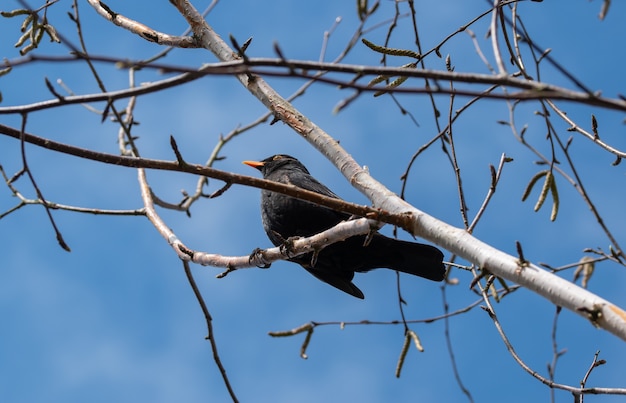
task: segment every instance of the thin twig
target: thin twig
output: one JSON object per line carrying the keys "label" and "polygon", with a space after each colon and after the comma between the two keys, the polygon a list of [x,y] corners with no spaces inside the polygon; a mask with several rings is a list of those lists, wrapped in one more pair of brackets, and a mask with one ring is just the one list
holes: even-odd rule
{"label": "thin twig", "polygon": [[603,394],[626,395],[626,388],[587,388],[583,387],[579,388],[568,385],[557,383],[541,375],[526,364],[517,353],[505,332],[495,312],[485,288],[481,288],[482,296],[486,305],[483,309],[487,312],[492,320],[495,327],[511,356],[520,367],[534,378],[551,388],[564,390],[574,394]]}
{"label": "thin twig", "polygon": [[200,306],[206,322],[208,334],[207,334],[206,338],[210,343],[214,360],[220,372],[224,383],[233,402],[238,402],[236,395],[228,377],[224,366],[220,358],[213,328],[212,317],[198,288],[190,268],[189,262],[183,260],[182,262],[186,276],[197,300]]}
{"label": "thin twig", "polygon": [[29,167],[26,155],[25,145],[26,143],[25,139],[26,135],[25,131],[27,119],[27,114],[23,114],[20,132],[20,149],[22,160],[23,169],[29,178],[30,181],[34,188],[38,198],[40,199],[55,233],[58,244],[66,251],[71,252],[70,248],[63,238],[63,237],[57,226],[50,210],[51,210],[34,178],[34,176]]}
{"label": "thin twig", "polygon": [[447,301],[446,294],[447,287],[445,285],[441,287],[442,295],[442,301],[444,309],[444,314],[447,314],[444,318],[444,336],[446,341],[446,345],[448,353],[452,367],[454,376],[456,381],[462,392],[466,397],[470,403],[473,403],[474,401],[473,397],[469,389],[466,387],[461,378],[461,375],[457,363],[456,357],[452,343],[452,340],[450,334],[450,327],[449,318],[447,315],[449,310],[449,306]]}

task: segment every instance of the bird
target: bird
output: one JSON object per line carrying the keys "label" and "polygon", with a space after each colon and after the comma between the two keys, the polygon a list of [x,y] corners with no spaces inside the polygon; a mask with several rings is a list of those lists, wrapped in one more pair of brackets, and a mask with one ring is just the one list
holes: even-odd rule
{"label": "bird", "polygon": [[[418,276],[435,281],[443,281],[445,274],[442,252],[434,246],[390,238],[375,231],[366,245],[366,235],[357,235],[327,246],[318,252],[315,260],[312,252],[288,259],[297,263],[318,279],[357,298],[364,299],[364,293],[352,282],[355,272],[365,272],[378,268],[386,268]],[[317,234],[351,218],[349,214],[267,190],[261,190],[261,209],[262,223],[267,236],[274,246],[281,246],[292,237],[307,237]],[[259,161],[244,160],[243,163],[260,171],[264,179],[291,185],[318,193],[332,198],[341,199],[336,194],[312,176],[308,170],[297,158],[284,154],[277,154]]]}

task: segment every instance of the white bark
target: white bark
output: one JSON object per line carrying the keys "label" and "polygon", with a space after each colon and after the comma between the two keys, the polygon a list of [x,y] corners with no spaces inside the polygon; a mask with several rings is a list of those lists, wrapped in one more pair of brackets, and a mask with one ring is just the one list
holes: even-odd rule
{"label": "white bark", "polygon": [[[298,111],[277,93],[261,77],[242,75],[237,76],[244,86],[280,119],[291,127],[331,161],[343,174],[353,186],[369,198],[375,206],[393,213],[410,215],[409,231],[442,247],[483,269],[487,270],[496,275],[525,287],[554,303],[587,318],[594,325],[605,329],[626,341],[626,312],[608,301],[574,284],[531,264],[522,265],[517,258],[505,253],[482,242],[465,231],[447,224],[422,212],[404,201],[369,175],[335,140]],[[194,7],[187,0],[175,0],[174,4],[187,20],[201,46],[213,52],[220,61],[229,61],[241,58],[210,27]],[[96,10],[97,2],[89,0]]]}

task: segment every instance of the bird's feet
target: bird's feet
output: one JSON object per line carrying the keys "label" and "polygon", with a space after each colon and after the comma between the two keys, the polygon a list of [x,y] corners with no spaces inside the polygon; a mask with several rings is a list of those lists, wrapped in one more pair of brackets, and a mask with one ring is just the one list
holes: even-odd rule
{"label": "bird's feet", "polygon": [[302,237],[296,236],[281,240],[283,241],[279,248],[281,253],[288,258],[290,258],[294,256],[294,242],[297,240],[301,238]]}
{"label": "bird's feet", "polygon": [[255,248],[252,252],[249,257],[249,262],[259,268],[264,269],[270,268],[271,264],[270,262],[266,262],[264,257],[263,250],[259,248]]}

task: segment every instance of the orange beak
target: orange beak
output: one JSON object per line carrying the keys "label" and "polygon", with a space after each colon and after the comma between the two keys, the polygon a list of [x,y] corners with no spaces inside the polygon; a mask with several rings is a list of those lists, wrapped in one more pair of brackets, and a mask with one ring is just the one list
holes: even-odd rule
{"label": "orange beak", "polygon": [[244,164],[250,166],[259,170],[264,166],[264,164],[263,162],[255,161],[249,161],[247,160],[242,162]]}

